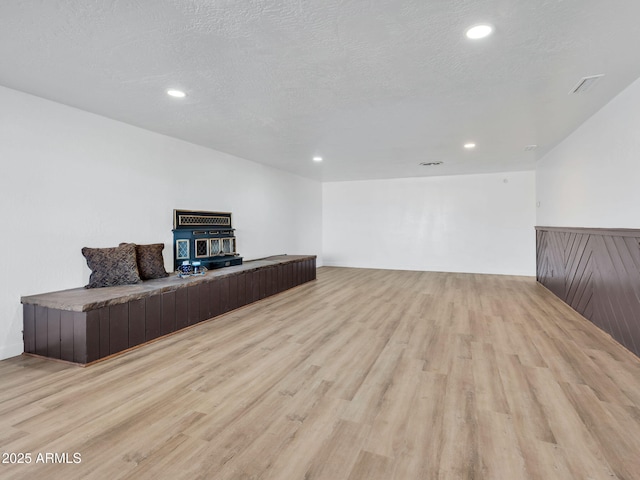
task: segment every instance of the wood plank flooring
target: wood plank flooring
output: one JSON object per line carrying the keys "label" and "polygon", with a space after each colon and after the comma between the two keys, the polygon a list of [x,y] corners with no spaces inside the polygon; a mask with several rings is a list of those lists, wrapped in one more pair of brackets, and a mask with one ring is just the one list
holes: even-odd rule
{"label": "wood plank flooring", "polygon": [[[346,480],[491,479],[640,479],[640,361],[530,278],[505,276],[335,268],[319,268],[318,280],[222,316],[113,359],[85,368],[21,356],[0,362],[0,453],[31,453],[31,464],[0,464],[0,479],[243,479],[285,480],[308,479]],[[77,451],[81,456],[81,464],[36,463],[38,453],[68,453],[70,462]]]}

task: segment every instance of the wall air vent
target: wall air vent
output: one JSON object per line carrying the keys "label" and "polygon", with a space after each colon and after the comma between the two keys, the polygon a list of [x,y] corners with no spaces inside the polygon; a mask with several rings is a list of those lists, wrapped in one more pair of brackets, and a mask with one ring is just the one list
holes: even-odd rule
{"label": "wall air vent", "polygon": [[596,75],[583,77],[577,84],[568,94],[576,94],[585,93],[592,89],[595,83],[599,81],[605,74],[600,74]]}
{"label": "wall air vent", "polygon": [[443,162],[441,161],[437,161],[433,162],[422,162],[418,165],[423,166],[435,166],[443,164]]}

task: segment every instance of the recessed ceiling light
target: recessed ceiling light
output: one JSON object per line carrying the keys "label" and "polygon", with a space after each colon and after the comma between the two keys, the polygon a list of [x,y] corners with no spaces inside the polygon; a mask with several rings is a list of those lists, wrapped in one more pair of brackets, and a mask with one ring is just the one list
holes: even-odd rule
{"label": "recessed ceiling light", "polygon": [[493,31],[493,26],[486,24],[480,24],[469,28],[466,32],[466,36],[470,39],[481,39],[486,37],[490,35]]}
{"label": "recessed ceiling light", "polygon": [[178,98],[182,98],[186,97],[186,93],[180,90],[174,89],[168,89],[166,93],[170,96]]}
{"label": "recessed ceiling light", "polygon": [[467,149],[472,149],[476,147],[476,144],[471,142],[469,143],[464,144],[464,148]]}
{"label": "recessed ceiling light", "polygon": [[318,156],[314,156],[313,159],[314,162],[320,162],[324,159],[322,157]]}

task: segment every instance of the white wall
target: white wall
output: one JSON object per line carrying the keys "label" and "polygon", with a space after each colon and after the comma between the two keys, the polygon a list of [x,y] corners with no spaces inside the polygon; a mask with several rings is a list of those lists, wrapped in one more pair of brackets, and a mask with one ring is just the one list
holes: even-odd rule
{"label": "white wall", "polygon": [[172,270],[172,212],[174,208],[202,210],[232,211],[239,251],[247,260],[274,254],[321,254],[321,184],[258,164],[5,88],[0,87],[0,197],[2,208],[0,239],[3,267],[0,277],[0,358],[18,355],[23,351],[21,296],[82,286],[87,283],[90,272],[80,251],[83,246],[99,247],[114,246],[123,241],[142,243],[165,242],[165,265]]}
{"label": "white wall", "polygon": [[535,275],[535,172],[514,173],[325,183],[323,187],[323,265],[394,269],[526,275]]}
{"label": "white wall", "polygon": [[589,119],[539,162],[536,169],[537,199],[540,203],[537,214],[537,224],[543,226],[622,228],[640,228],[640,78]]}

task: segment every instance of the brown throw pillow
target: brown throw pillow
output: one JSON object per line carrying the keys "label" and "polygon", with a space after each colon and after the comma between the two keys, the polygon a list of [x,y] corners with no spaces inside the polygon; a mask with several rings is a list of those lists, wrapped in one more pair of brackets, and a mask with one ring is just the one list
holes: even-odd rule
{"label": "brown throw pillow", "polygon": [[168,275],[165,269],[163,256],[162,252],[164,248],[164,244],[160,243],[161,244],[136,245],[136,250],[138,266],[140,277],[144,280],[167,277]]}
{"label": "brown throw pillow", "polygon": [[88,267],[92,270],[90,277],[89,284],[84,288],[94,288],[139,283],[141,280],[139,274],[137,265],[135,244],[124,244],[117,247],[109,248],[91,248],[83,247],[82,252],[86,259]]}

